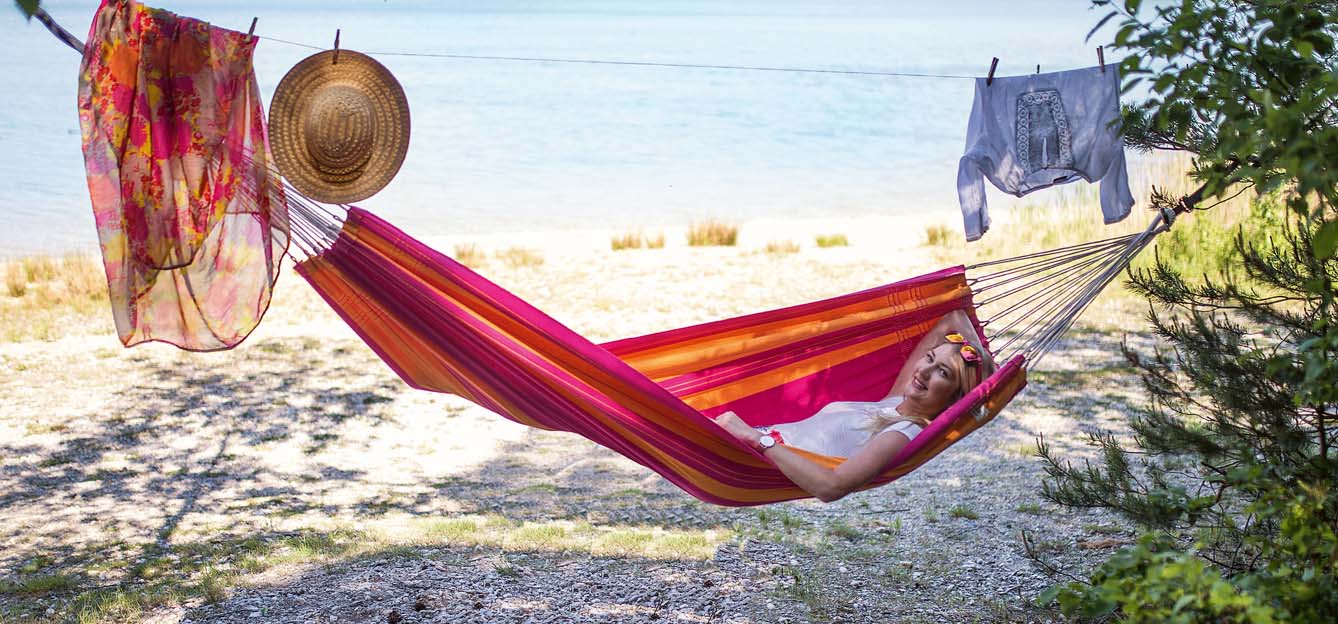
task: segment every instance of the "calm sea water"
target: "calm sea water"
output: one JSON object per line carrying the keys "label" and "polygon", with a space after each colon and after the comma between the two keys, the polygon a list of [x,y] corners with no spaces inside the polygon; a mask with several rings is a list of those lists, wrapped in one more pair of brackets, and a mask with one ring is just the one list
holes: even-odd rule
{"label": "calm sea water", "polygon": [[[379,55],[404,86],[412,110],[412,140],[406,163],[390,187],[362,204],[419,235],[680,225],[711,216],[738,222],[756,218],[847,216],[957,210],[954,184],[973,89],[971,80],[449,59]],[[370,52],[415,52],[980,75],[997,55],[1002,75],[1094,65],[1095,53],[1083,38],[1099,17],[1084,0],[894,2],[700,1],[576,2],[504,0],[453,2],[354,1],[202,2],[164,0],[156,5],[243,31],[257,15],[260,35],[327,46],[340,27],[342,47]],[[96,247],[84,176],[74,98],[79,56],[10,8],[0,8],[0,64],[9,85],[0,92],[0,255]],[[289,67],[314,51],[262,40],[254,61],[266,100]],[[59,21],[82,39],[97,2],[42,2]]]}

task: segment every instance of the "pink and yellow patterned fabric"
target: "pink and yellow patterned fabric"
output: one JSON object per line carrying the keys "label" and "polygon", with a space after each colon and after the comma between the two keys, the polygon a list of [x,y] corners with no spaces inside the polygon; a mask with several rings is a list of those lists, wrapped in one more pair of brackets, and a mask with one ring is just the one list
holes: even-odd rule
{"label": "pink and yellow patterned fabric", "polygon": [[244,340],[264,316],[288,241],[288,221],[281,182],[270,161],[262,102],[251,61],[255,43],[253,37],[127,0],[104,0],[95,16],[85,47],[78,88],[78,104],[88,182],[118,335],[126,346],[157,339],[190,350],[228,349]]}

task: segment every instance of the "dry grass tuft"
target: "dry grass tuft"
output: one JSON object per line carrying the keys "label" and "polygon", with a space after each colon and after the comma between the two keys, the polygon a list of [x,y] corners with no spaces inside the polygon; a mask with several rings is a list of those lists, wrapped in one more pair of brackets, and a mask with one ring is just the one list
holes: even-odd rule
{"label": "dry grass tuft", "polygon": [[618,251],[628,249],[642,248],[643,242],[641,234],[637,233],[627,233],[615,236],[611,238],[610,244],[613,251]]}
{"label": "dry grass tuft", "polygon": [[799,252],[800,248],[798,244],[789,240],[783,241],[774,241],[768,242],[765,248],[766,253],[771,254],[791,254]]}
{"label": "dry grass tuft", "polygon": [[544,263],[544,259],[542,255],[538,250],[520,247],[512,247],[495,253],[496,257],[509,267],[514,268],[527,268],[540,266]]}
{"label": "dry grass tuft", "polygon": [[945,246],[952,240],[953,230],[947,226],[942,224],[934,224],[926,227],[926,245],[936,247]]}
{"label": "dry grass tuft", "polygon": [[453,258],[460,263],[472,268],[476,268],[482,265],[487,256],[473,243],[466,243],[462,244],[457,244],[454,248]]}
{"label": "dry grass tuft", "polygon": [[20,264],[16,263],[6,264],[5,275],[6,291],[9,297],[21,297],[25,295],[28,289],[28,282]]}
{"label": "dry grass tuft", "polygon": [[68,333],[69,328],[87,324],[88,317],[104,315],[108,306],[105,275],[99,259],[85,254],[73,253],[62,256],[43,255],[15,259],[5,262],[0,269],[4,276],[6,297],[0,300],[0,339],[15,341],[35,339],[50,340]]}
{"label": "dry grass tuft", "polygon": [[850,245],[845,234],[832,234],[830,235],[816,235],[816,244],[819,248],[842,247]]}
{"label": "dry grass tuft", "polygon": [[688,246],[732,246],[736,245],[739,228],[737,226],[713,220],[692,224],[688,232]]}
{"label": "dry grass tuft", "polygon": [[662,232],[658,233],[653,237],[646,236],[641,231],[636,231],[617,235],[611,238],[611,249],[615,251],[627,249],[652,248],[663,248],[664,244],[664,235]]}

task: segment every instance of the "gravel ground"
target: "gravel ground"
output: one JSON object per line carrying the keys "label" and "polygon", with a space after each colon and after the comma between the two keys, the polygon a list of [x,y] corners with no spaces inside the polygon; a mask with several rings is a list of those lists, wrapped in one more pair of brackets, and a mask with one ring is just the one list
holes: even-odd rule
{"label": "gravel ground", "polygon": [[[286,275],[270,317],[245,345],[227,353],[189,354],[159,344],[122,350],[105,326],[53,342],[0,344],[0,587],[42,575],[64,575],[70,582],[50,592],[0,591],[0,616],[17,622],[74,619],[95,591],[147,592],[163,581],[190,588],[211,571],[234,579],[212,591],[189,591],[121,612],[106,610],[106,619],[154,622],[939,622],[1050,621],[1058,616],[1032,606],[1033,597],[1056,579],[1027,557],[1019,534],[1026,529],[1042,558],[1058,569],[1079,575],[1129,538],[1115,517],[1056,508],[1038,497],[1042,466],[1033,455],[1038,434],[1067,458],[1087,458],[1086,433],[1122,429],[1123,414],[1138,404],[1137,384],[1121,366],[1116,332],[1078,331],[1032,375],[1030,388],[994,422],[903,480],[829,504],[805,501],[748,509],[715,507],[698,502],[632,462],[573,435],[524,429],[454,397],[410,391],[292,275]],[[485,266],[488,275],[595,340],[610,339],[847,292],[914,272],[915,258],[865,256],[839,248],[830,254],[752,255],[735,250],[657,250],[611,255],[601,264],[552,257],[540,267]],[[487,517],[503,526],[495,540],[416,537],[309,559],[247,565],[244,555],[298,537],[382,532],[416,522]],[[648,548],[611,553],[578,541],[554,545],[520,539],[527,527],[555,527],[579,535],[616,531],[677,532],[694,543],[693,555]]]}

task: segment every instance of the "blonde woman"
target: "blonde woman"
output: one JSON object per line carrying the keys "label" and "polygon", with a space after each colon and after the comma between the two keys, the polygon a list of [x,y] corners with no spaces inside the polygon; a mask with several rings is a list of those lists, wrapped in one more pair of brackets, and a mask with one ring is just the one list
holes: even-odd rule
{"label": "blonde woman", "polygon": [[[859,488],[880,473],[890,460],[938,415],[978,384],[994,370],[993,361],[981,345],[965,312],[955,311],[943,317],[914,348],[885,398],[874,402],[833,402],[804,420],[759,429],[750,426],[731,411],[716,416],[716,422],[739,439],[756,447],[797,485],[824,502],[834,501]],[[780,443],[828,456],[845,457],[845,461],[833,469],[818,465]]]}

